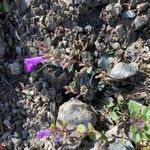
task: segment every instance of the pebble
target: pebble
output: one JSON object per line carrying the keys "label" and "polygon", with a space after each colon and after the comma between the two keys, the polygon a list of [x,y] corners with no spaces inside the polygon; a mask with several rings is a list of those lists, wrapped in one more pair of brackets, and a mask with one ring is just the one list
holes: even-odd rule
{"label": "pebble", "polygon": [[98,67],[103,68],[101,69],[107,70],[111,67],[114,61],[114,58],[112,57],[108,57],[102,56],[98,61]]}
{"label": "pebble", "polygon": [[130,150],[128,149],[133,150],[134,150],[134,149],[133,145],[129,142],[126,142],[125,144],[120,141],[119,141],[109,144],[108,150]]}
{"label": "pebble", "polygon": [[123,9],[120,3],[116,3],[114,6],[114,8],[116,16],[120,15]]}
{"label": "pebble", "polygon": [[10,128],[10,124],[11,125],[9,121],[10,120],[5,119],[3,123],[8,127]]}
{"label": "pebble", "polygon": [[111,47],[115,50],[119,50],[120,48],[120,44],[117,42],[113,43],[112,42]]}
{"label": "pebble", "polygon": [[23,14],[30,5],[32,1],[33,0],[19,0],[19,4],[18,2],[19,6],[19,9],[21,14]]}
{"label": "pebble", "polygon": [[12,143],[17,147],[18,146],[21,144],[21,140],[18,138],[11,138]]}
{"label": "pebble", "polygon": [[150,39],[147,39],[147,44],[150,48]]}
{"label": "pebble", "polygon": [[138,65],[136,63],[132,63],[128,64],[121,62],[117,63],[119,64],[114,65],[114,66],[111,71],[110,74],[111,77],[115,79],[125,79],[130,77],[136,74],[138,70]]}
{"label": "pebble", "polygon": [[5,132],[2,136],[2,138],[3,140],[7,138],[10,138],[11,137],[11,133],[9,132]]}
{"label": "pebble", "polygon": [[149,19],[147,15],[143,15],[141,16],[137,16],[134,21],[133,23],[135,28],[135,30],[140,30],[141,29],[148,23]]}
{"label": "pebble", "polygon": [[73,0],[63,0],[64,3],[68,6],[72,4],[73,4]]}
{"label": "pebble", "polygon": [[18,75],[22,73],[23,67],[22,69],[22,64],[18,62],[15,61],[9,65],[12,75]]}
{"label": "pebble", "polygon": [[96,117],[94,113],[90,111],[87,104],[75,99],[72,99],[67,102],[66,102],[59,107],[58,116],[57,120],[61,120],[63,122],[67,122],[67,128],[69,129],[73,129],[79,124],[84,124],[86,127],[90,122],[93,126],[96,122]]}
{"label": "pebble", "polygon": [[142,12],[147,10],[149,6],[149,2],[144,2],[140,4],[138,4],[136,8],[138,12]]}

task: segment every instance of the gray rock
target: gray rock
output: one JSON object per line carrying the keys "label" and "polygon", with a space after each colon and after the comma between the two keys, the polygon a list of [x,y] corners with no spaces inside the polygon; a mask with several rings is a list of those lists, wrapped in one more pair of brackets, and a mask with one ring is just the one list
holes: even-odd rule
{"label": "gray rock", "polygon": [[2,136],[2,138],[3,140],[7,138],[11,137],[11,136],[10,132],[5,132]]}
{"label": "gray rock", "polygon": [[142,12],[147,10],[149,6],[149,2],[143,2],[145,3],[138,4],[136,8],[138,12]]}
{"label": "gray rock", "polygon": [[148,23],[149,19],[147,15],[143,15],[141,16],[137,16],[134,21],[133,23],[135,28],[135,30],[140,30],[141,29]]}
{"label": "gray rock", "polygon": [[109,145],[108,150],[134,150],[134,149],[133,145],[129,142],[127,142],[124,144],[121,143],[121,141],[117,141],[117,142],[110,144]]}
{"label": "gray rock", "polygon": [[9,120],[5,119],[3,123],[8,127],[10,127],[10,125],[11,125]]}
{"label": "gray rock", "polygon": [[116,50],[120,49],[120,44],[117,42],[113,43],[112,42],[111,47],[115,50]]}
{"label": "gray rock", "polygon": [[[85,124],[83,125],[87,126],[89,122],[90,123],[94,125],[95,125],[96,121],[96,117],[94,113],[89,110],[88,105],[78,100],[72,99],[67,102],[66,102],[59,107],[58,117],[57,120],[60,120],[64,122],[67,122],[67,128],[69,129],[73,129],[79,124]],[[58,122],[57,124],[59,125]]]}
{"label": "gray rock", "polygon": [[102,56],[98,61],[98,67],[99,67],[105,70],[109,70],[114,62],[114,58],[112,57],[108,57]]}
{"label": "gray rock", "polygon": [[46,18],[45,21],[45,23],[47,27],[50,31],[54,31],[57,26],[57,24],[55,20],[53,19]]}
{"label": "gray rock", "polygon": [[72,4],[73,4],[73,0],[63,0],[64,3],[68,6]]}
{"label": "gray rock", "polygon": [[150,48],[150,39],[147,39],[147,44]]}
{"label": "gray rock", "polygon": [[22,64],[16,61],[15,61],[9,65],[12,75],[18,75],[22,73],[23,67],[22,69]]}
{"label": "gray rock", "polygon": [[33,0],[18,0],[19,8],[20,13],[23,14],[27,9],[30,5],[32,1]]}
{"label": "gray rock", "polygon": [[130,77],[136,74],[138,70],[138,65],[135,63],[126,64],[126,63],[121,62],[115,65],[114,66],[111,71],[110,74],[111,77],[115,79],[125,79]]}
{"label": "gray rock", "polygon": [[[78,5],[83,4],[87,6],[88,7],[95,7],[99,5],[99,1],[97,0],[74,0],[74,4]],[[73,0],[63,0],[64,3],[68,6],[72,5],[73,4]]]}
{"label": "gray rock", "polygon": [[16,147],[19,146],[21,143],[21,139],[17,138],[11,138],[11,140],[15,147],[16,145]]}
{"label": "gray rock", "polygon": [[18,54],[21,54],[22,50],[20,46],[16,46],[16,48],[15,49]]}
{"label": "gray rock", "polygon": [[118,17],[119,13],[120,15],[123,9],[120,3],[116,3],[114,6],[114,10],[116,17],[117,15]]}

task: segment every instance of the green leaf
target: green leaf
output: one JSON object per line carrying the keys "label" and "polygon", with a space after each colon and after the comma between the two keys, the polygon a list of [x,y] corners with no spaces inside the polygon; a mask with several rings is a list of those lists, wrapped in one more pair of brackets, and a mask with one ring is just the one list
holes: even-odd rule
{"label": "green leaf", "polygon": [[137,128],[133,125],[130,126],[130,132],[133,134],[135,134],[140,130]]}
{"label": "green leaf", "polygon": [[136,144],[141,142],[142,141],[139,131],[137,134],[133,134],[133,139]]}
{"label": "green leaf", "polygon": [[101,137],[101,133],[100,133],[97,131],[93,130],[93,131],[89,133],[89,136],[91,140],[96,141],[100,139]]}
{"label": "green leaf", "polygon": [[5,0],[3,0],[2,5],[2,11],[7,12],[9,12],[9,5],[7,1]]}
{"label": "green leaf", "polygon": [[139,114],[140,114],[141,106],[142,105],[134,101],[130,100],[128,104],[128,108],[131,114],[131,115],[135,115],[135,116]]}
{"label": "green leaf", "polygon": [[111,114],[111,116],[112,120],[116,121],[120,118],[119,117],[115,111],[114,110]]}
{"label": "green leaf", "polygon": [[54,124],[51,124],[50,128],[52,129],[56,129],[58,127]]}
{"label": "green leaf", "polygon": [[146,113],[146,119],[150,121],[150,107],[149,107],[147,112]]}
{"label": "green leaf", "polygon": [[72,72],[74,69],[74,64],[71,65],[67,67],[67,68],[69,72]]}
{"label": "green leaf", "polygon": [[150,107],[143,107],[142,111],[141,112],[142,118],[146,120],[150,120]]}
{"label": "green leaf", "polygon": [[76,81],[72,81],[69,85],[71,87],[75,88],[76,86]]}
{"label": "green leaf", "polygon": [[88,130],[90,131],[94,130],[94,128],[92,124],[90,123],[88,123]]}
{"label": "green leaf", "polygon": [[114,106],[113,99],[108,100],[108,103],[106,105],[107,108],[110,108]]}
{"label": "green leaf", "polygon": [[58,120],[57,121],[58,125],[61,125],[59,126],[64,127],[66,125],[62,122],[64,121]]}
{"label": "green leaf", "polygon": [[86,127],[82,124],[79,124],[76,128],[76,129],[79,133],[83,133],[87,131]]}

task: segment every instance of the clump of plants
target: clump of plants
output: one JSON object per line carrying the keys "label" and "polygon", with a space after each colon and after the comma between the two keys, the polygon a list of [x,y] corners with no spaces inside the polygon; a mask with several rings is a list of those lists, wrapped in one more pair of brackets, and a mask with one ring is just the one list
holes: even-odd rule
{"label": "clump of plants", "polygon": [[47,138],[55,145],[59,146],[66,145],[67,141],[76,142],[81,141],[86,137],[88,136],[90,139],[96,141],[100,139],[101,137],[101,136],[100,132],[96,131],[92,125],[93,124],[88,123],[87,128],[85,125],[81,124],[77,125],[75,129],[73,130],[69,130],[67,127],[67,123],[63,123],[62,121],[57,121],[59,122],[58,124],[60,125],[52,124],[51,125],[49,129],[41,130],[36,133],[36,138],[38,139],[42,139]]}
{"label": "clump of plants", "polygon": [[8,4],[7,0],[2,0],[4,1],[0,2],[0,12],[9,12],[9,2]]}
{"label": "clump of plants", "polygon": [[141,104],[134,101],[130,100],[128,104],[128,108],[130,112],[131,123],[130,130],[133,141],[137,144],[146,144],[150,142],[150,106],[145,106]]}

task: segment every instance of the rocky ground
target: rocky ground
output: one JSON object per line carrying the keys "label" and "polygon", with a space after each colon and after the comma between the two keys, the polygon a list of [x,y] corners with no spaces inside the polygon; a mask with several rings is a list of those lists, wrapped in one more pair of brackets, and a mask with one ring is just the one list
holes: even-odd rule
{"label": "rocky ground", "polygon": [[[44,150],[65,149],[98,150],[105,149],[114,150],[140,149],[129,137],[129,113],[127,107],[127,102],[132,99],[146,106],[150,105],[150,20],[150,0],[122,0],[118,1],[112,0],[16,0],[14,1],[9,1],[10,10],[6,12],[0,11],[0,142],[6,150]],[[69,128],[73,128],[77,125],[81,123],[85,124],[89,122],[100,132],[104,133],[108,140],[100,140],[96,142],[89,141],[88,139],[82,140],[63,147],[55,147],[48,139],[44,140],[38,140],[35,136],[37,131],[48,128],[51,123],[55,123],[58,119],[63,121],[67,119]],[[105,107],[106,101],[111,101],[116,104],[125,104],[120,109],[119,119],[115,121],[111,118],[109,112]],[[47,61],[41,63],[32,70],[27,72],[24,58],[36,57],[34,56],[42,56]],[[122,137],[126,139],[126,144],[118,144],[119,138],[117,137]]]}

